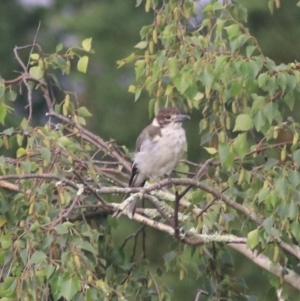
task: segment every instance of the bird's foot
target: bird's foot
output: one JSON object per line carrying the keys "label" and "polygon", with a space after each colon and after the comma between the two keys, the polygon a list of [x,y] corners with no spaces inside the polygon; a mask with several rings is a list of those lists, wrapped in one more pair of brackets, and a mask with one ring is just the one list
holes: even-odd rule
{"label": "bird's foot", "polygon": [[172,179],[170,175],[168,174],[164,174],[164,177],[168,179],[170,183],[171,185],[172,183]]}

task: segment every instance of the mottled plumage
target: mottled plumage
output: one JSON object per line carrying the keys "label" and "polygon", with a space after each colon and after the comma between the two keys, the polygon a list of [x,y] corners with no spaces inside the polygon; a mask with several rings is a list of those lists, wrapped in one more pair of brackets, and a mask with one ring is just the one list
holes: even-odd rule
{"label": "mottled plumage", "polygon": [[[185,132],[182,127],[182,122],[191,118],[187,115],[183,115],[175,108],[164,108],[159,111],[152,123],[143,130],[139,136],[136,143],[136,152],[134,157],[134,161],[132,169],[132,174],[129,183],[129,187],[143,187],[148,177],[155,179],[161,176],[169,175],[175,167],[182,156],[186,147],[186,139]],[[128,215],[131,219],[134,214],[136,204],[133,202],[128,205]]]}

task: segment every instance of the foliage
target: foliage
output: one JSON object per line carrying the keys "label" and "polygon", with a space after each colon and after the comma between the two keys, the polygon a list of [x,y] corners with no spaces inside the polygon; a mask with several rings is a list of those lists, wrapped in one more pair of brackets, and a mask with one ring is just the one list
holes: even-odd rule
{"label": "foliage", "polygon": [[[203,9],[203,21],[198,24],[191,23],[194,12],[194,2],[172,0],[163,2],[145,0],[136,2],[154,13],[154,22],[141,28],[141,41],[135,46],[136,51],[117,63],[120,67],[131,62],[135,64],[136,83],[129,86],[137,100],[144,89],[151,97],[149,108],[150,114],[165,105],[181,107],[184,111],[199,110],[204,114],[199,123],[201,143],[211,158],[203,162],[182,162],[178,168],[179,178],[172,178],[173,188],[168,178],[146,186],[142,193],[140,188],[126,188],[130,163],[129,155],[112,140],[106,141],[85,129],[86,120],[92,113],[79,104],[74,93],[61,90],[62,98],[53,92],[58,85],[57,72],[67,75],[76,70],[86,72],[92,45],[92,39],[83,40],[80,47],[65,49],[60,44],[52,54],[45,54],[38,44],[14,48],[14,55],[23,70],[21,75],[14,80],[0,80],[0,122],[5,126],[7,114],[14,114],[9,103],[18,96],[18,83],[27,94],[28,117],[17,126],[5,128],[0,135],[0,144],[3,151],[10,149],[15,151],[14,158],[3,155],[0,159],[0,223],[1,239],[0,260],[1,268],[0,300],[171,300],[173,292],[160,281],[160,276],[168,271],[177,272],[181,280],[191,276],[191,267],[199,281],[199,291],[195,300],[255,300],[244,279],[236,274],[237,266],[229,249],[234,249],[268,272],[265,276],[272,287],[266,295],[266,300],[274,300],[275,296],[284,300],[300,289],[300,277],[297,265],[300,258],[299,237],[299,178],[300,153],[298,146],[300,124],[292,117],[300,94],[298,63],[277,64],[263,53],[256,40],[245,27],[248,11],[239,4],[224,5],[214,1]],[[124,239],[120,247],[113,244],[112,231],[122,225],[112,214],[123,209],[134,198],[144,198],[155,209],[139,208],[133,219],[142,225],[137,232]],[[151,272],[146,254],[145,224],[173,237],[174,241],[164,256],[165,267]],[[43,126],[32,126],[32,96],[35,91],[41,91],[47,108],[47,123]],[[28,67],[20,57],[20,52],[30,48]],[[131,196],[120,204],[117,194],[125,194],[131,192]],[[127,243],[133,239],[132,251],[128,253]],[[168,192],[157,189],[165,186],[169,187]],[[139,239],[143,247],[138,251]]]}

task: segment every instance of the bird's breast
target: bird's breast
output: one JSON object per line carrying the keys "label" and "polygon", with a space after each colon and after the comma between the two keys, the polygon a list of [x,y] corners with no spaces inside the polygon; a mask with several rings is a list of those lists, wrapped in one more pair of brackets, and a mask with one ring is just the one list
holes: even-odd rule
{"label": "bird's breast", "polygon": [[161,135],[155,139],[149,139],[143,143],[142,147],[140,152],[136,153],[134,161],[138,168],[139,172],[146,176],[150,176],[154,177],[162,176],[166,174],[170,174],[175,167],[178,162],[182,157],[186,146],[186,138],[184,130],[181,127],[177,128],[167,128],[169,127],[161,129]]}

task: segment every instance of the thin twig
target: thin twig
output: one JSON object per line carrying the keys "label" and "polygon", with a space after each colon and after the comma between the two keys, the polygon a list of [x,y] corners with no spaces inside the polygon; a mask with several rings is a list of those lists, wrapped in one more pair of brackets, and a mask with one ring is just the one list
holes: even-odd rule
{"label": "thin twig", "polygon": [[201,296],[201,294],[209,295],[208,294],[208,292],[201,289],[200,288],[197,292],[197,294],[195,300],[195,301],[199,301]]}
{"label": "thin twig", "polygon": [[73,172],[78,179],[79,179],[82,184],[84,184],[84,187],[89,191],[104,205],[108,205],[106,201],[92,188],[88,185],[84,179],[74,170],[73,171]]}
{"label": "thin twig", "polygon": [[40,29],[41,23],[41,21],[39,21],[37,29],[33,40],[33,44],[30,51],[28,58],[27,67],[27,71],[30,63],[30,57],[33,51],[34,47],[36,44],[37,37]]}
{"label": "thin twig", "polygon": [[109,155],[114,158],[129,171],[131,171],[131,164],[128,163],[115,149],[111,147],[102,139],[98,136],[93,134],[82,126],[71,119],[55,112],[52,110],[46,115],[53,116],[67,123],[76,127],[81,133],[82,138],[86,140],[100,148],[101,147],[102,147],[106,150],[107,150]]}
{"label": "thin twig", "polygon": [[149,270],[149,274],[156,288],[158,299],[160,301],[162,301],[160,294],[159,288],[154,276],[153,276],[151,272]]}
{"label": "thin twig", "polygon": [[15,175],[11,174],[13,175],[8,175],[0,176],[0,181],[4,180],[17,179],[15,180],[34,179],[40,179],[57,180],[57,181],[67,185],[77,190],[78,188],[78,187],[74,182],[62,177],[58,176],[54,174],[29,174]]}
{"label": "thin twig", "polygon": [[52,227],[54,227],[58,224],[62,222],[63,220],[67,219],[69,215],[74,208],[78,201],[80,197],[80,196],[78,193],[74,198],[74,199],[70,207],[65,211],[63,211],[57,219],[50,223]]}
{"label": "thin twig", "polygon": [[126,237],[120,249],[122,250],[130,239],[138,235],[145,227],[145,225],[142,225],[136,232]]}
{"label": "thin twig", "polygon": [[[189,186],[185,188],[183,192],[180,195],[176,189],[175,197],[174,216],[175,238],[176,236],[177,240],[179,237],[179,233],[178,216],[180,199],[194,186],[190,185]],[[193,178],[193,179],[197,179],[200,178],[212,160],[210,159],[204,163],[198,171]]]}

